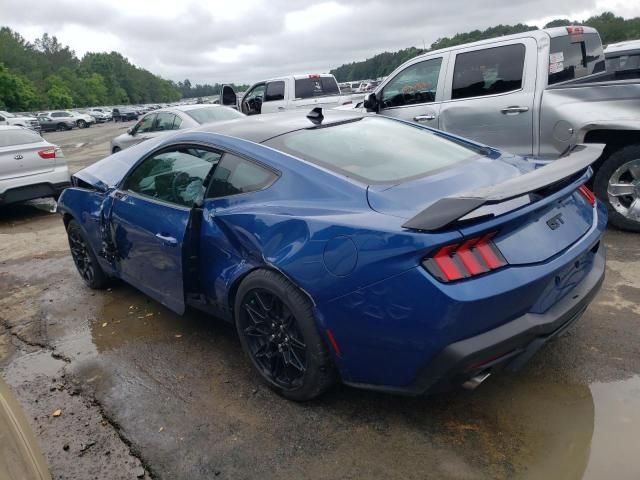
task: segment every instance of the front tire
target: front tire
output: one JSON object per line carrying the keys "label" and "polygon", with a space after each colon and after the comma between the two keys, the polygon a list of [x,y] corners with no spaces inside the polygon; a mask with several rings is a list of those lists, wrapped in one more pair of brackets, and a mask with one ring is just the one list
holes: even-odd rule
{"label": "front tire", "polygon": [[81,129],[87,128],[87,122],[83,120],[78,120],[77,123],[78,128],[82,128]]}
{"label": "front tire", "polygon": [[311,302],[297,287],[280,275],[272,271],[264,270],[256,270],[248,275],[242,282],[237,292],[234,309],[236,326],[243,349],[250,358],[255,368],[270,387],[285,398],[296,401],[307,401],[319,396],[335,382],[335,369],[327,348],[317,329]]}
{"label": "front tire", "polygon": [[81,228],[75,220],[71,220],[67,227],[68,239],[72,257],[79,273],[86,285],[92,289],[103,289],[107,287],[109,279],[102,269]]}
{"label": "front tire", "polygon": [[640,232],[640,145],[630,145],[613,152],[602,164],[595,175],[594,184],[594,190],[598,198],[604,202],[607,206],[610,223],[619,229],[636,232]]}
{"label": "front tire", "polygon": [[59,123],[56,128],[57,131],[65,131],[69,129],[67,125],[63,123]]}

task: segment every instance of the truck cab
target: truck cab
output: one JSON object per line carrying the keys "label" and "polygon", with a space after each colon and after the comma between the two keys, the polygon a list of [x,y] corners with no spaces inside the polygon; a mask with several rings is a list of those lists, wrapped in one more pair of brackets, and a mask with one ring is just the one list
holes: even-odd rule
{"label": "truck cab", "polygon": [[342,96],[339,86],[334,76],[330,74],[306,74],[304,75],[294,75],[275,78],[255,83],[238,99],[230,86],[224,85],[221,97],[223,105],[232,106],[237,105],[238,109],[247,115],[253,115],[265,113],[275,113],[289,110],[302,109],[309,110],[316,107],[333,108],[348,103],[350,99]]}

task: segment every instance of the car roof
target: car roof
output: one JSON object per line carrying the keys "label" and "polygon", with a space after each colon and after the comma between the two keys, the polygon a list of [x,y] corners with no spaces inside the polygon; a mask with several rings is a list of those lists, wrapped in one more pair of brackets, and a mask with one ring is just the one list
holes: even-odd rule
{"label": "car roof", "polygon": [[[257,143],[262,143],[270,139],[294,131],[317,126],[307,117],[310,111],[298,111],[256,115],[212,124],[204,125],[196,130],[240,138]],[[321,125],[326,126],[360,118],[367,115],[362,113],[343,110],[323,109],[324,118]]]}
{"label": "car roof", "polygon": [[630,41],[625,41],[617,43],[610,44],[606,46],[605,51],[604,49],[605,54],[610,54],[630,51],[634,51],[640,49],[640,40],[632,40]]}

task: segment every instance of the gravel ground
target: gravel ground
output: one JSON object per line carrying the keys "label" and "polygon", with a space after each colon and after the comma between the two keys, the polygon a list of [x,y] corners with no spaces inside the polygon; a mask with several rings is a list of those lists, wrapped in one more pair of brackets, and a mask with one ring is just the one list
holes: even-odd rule
{"label": "gravel ground", "polygon": [[[608,267],[604,288],[581,320],[568,333],[543,349],[519,375],[497,374],[473,392],[459,391],[423,398],[404,398],[339,387],[314,402],[300,405],[283,400],[261,384],[242,353],[234,330],[219,320],[191,312],[180,318],[126,284],[117,283],[108,291],[94,292],[84,287],[71,260],[61,219],[46,201],[0,209],[0,372],[22,403],[56,479],[110,479],[150,477],[164,479],[259,479],[415,478],[640,479],[640,341],[640,254],[638,236],[613,230],[607,231]],[[45,134],[47,139],[62,146],[73,172],[108,154],[108,141],[131,124],[106,124],[85,130]],[[51,415],[57,408],[63,410],[59,418]]]}

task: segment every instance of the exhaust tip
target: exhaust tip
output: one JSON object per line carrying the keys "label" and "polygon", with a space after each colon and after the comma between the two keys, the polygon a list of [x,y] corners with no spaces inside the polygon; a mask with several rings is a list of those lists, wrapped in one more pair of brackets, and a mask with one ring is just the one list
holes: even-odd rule
{"label": "exhaust tip", "polygon": [[473,390],[486,380],[491,374],[491,372],[483,372],[469,379],[462,384],[462,388],[469,390]]}

